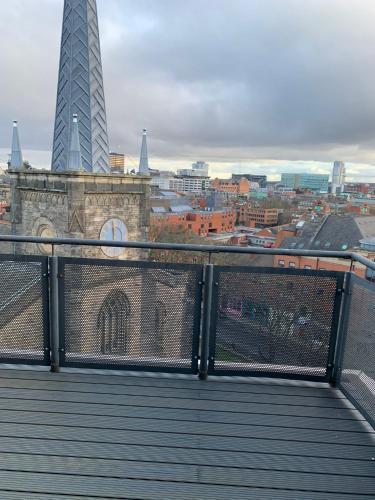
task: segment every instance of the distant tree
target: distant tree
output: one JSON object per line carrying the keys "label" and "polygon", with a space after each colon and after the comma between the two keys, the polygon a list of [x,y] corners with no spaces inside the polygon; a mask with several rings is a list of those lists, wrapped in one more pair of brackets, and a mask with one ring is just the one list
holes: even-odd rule
{"label": "distant tree", "polygon": [[[151,241],[161,243],[190,244],[202,244],[202,240],[190,230],[186,230],[182,225],[180,226],[164,225],[166,226],[155,227],[151,228],[149,235]],[[176,250],[154,249],[150,251],[150,260],[160,262],[189,263],[203,263],[205,260],[204,254],[200,252],[188,252]]]}
{"label": "distant tree", "polygon": [[[211,257],[207,252],[192,251],[164,250],[150,250],[150,260],[160,262],[202,264],[210,262],[216,265],[240,265],[247,266],[254,265],[254,261],[260,256],[248,254],[222,253],[211,253]],[[234,246],[229,243],[213,242],[200,237],[191,231],[186,229],[182,226],[178,226],[166,225],[168,226],[155,227],[151,228],[149,235],[149,239],[154,242],[199,245]]]}

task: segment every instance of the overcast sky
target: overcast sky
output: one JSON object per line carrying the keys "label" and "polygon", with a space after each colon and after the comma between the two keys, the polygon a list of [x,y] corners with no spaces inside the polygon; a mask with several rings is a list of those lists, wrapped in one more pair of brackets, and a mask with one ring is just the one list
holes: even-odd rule
{"label": "overcast sky", "polygon": [[[130,157],[129,166],[134,167],[140,147],[141,128],[149,129],[149,148],[152,166],[170,168],[187,166],[197,158],[211,163],[213,174],[227,175],[232,171],[254,171],[272,174],[288,170],[330,171],[329,162],[339,158],[349,163],[350,177],[360,180],[375,180],[375,0],[98,0],[98,4],[108,121],[111,149],[125,151]],[[5,160],[9,149],[12,119],[19,119],[22,146],[30,160],[44,166],[50,163],[63,4],[63,0],[1,0],[0,5],[0,162]]]}

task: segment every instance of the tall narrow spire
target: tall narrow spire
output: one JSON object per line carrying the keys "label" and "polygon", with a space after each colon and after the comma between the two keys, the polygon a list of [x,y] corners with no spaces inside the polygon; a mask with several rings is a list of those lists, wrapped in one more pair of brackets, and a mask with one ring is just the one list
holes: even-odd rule
{"label": "tall narrow spire", "polygon": [[68,167],[68,157],[72,123],[71,118],[73,114],[78,114],[80,119],[79,135],[83,170],[91,172],[109,173],[109,152],[104,92],[96,0],[65,0],[64,8],[56,112],[53,149],[52,170],[57,171],[65,171]]}
{"label": "tall narrow spire", "polygon": [[71,131],[70,147],[69,148],[68,157],[67,170],[72,171],[79,171],[83,170],[79,135],[78,116],[74,113]]}
{"label": "tall narrow spire", "polygon": [[147,130],[143,129],[142,145],[141,150],[139,169],[139,174],[142,175],[150,175],[149,164],[148,160],[147,139]]}
{"label": "tall narrow spire", "polygon": [[18,129],[18,122],[14,120],[13,125],[12,148],[11,152],[10,161],[10,167],[14,169],[22,169],[23,167],[23,157],[20,144]]}

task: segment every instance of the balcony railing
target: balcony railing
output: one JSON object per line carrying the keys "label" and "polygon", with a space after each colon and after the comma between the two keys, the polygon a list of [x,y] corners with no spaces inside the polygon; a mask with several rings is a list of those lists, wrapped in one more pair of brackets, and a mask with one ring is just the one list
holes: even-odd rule
{"label": "balcony railing", "polygon": [[[55,372],[61,367],[78,367],[187,373],[198,374],[203,379],[210,375],[263,376],[327,382],[338,386],[371,423],[375,423],[375,285],[350,273],[261,267],[217,266],[210,263],[204,265],[45,256],[0,255],[0,363],[28,363],[50,365]],[[355,253],[168,244],[135,242],[118,243],[88,240],[0,236],[0,241],[23,242],[52,245],[52,254],[56,245],[85,245],[202,252],[207,253],[244,253],[339,258],[359,262],[370,270],[375,270],[375,263]]]}

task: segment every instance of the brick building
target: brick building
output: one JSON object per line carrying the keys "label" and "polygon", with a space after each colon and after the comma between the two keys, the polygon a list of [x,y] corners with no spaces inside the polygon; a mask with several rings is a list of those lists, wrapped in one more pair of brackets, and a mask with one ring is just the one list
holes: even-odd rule
{"label": "brick building", "polygon": [[191,231],[200,236],[207,236],[208,233],[221,233],[233,231],[236,223],[236,215],[235,210],[229,209],[228,210],[210,211],[195,211],[193,210],[182,213],[151,213],[151,229],[163,227],[181,227],[187,231]]}
{"label": "brick building", "polygon": [[250,227],[259,227],[276,226],[278,222],[279,209],[255,208],[248,205],[242,205],[238,211],[238,218],[239,224]]}
{"label": "brick building", "polygon": [[217,191],[237,195],[244,194],[248,194],[251,188],[251,183],[246,178],[242,178],[237,180],[226,180],[215,178],[211,183],[211,188]]}

